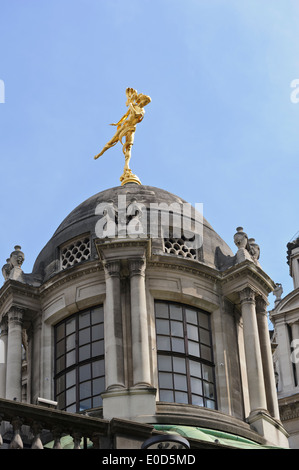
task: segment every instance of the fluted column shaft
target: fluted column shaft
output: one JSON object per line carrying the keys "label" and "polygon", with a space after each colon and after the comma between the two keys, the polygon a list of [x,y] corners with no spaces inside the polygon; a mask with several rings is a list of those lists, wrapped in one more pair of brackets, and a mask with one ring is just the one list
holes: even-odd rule
{"label": "fluted column shaft", "polygon": [[151,381],[150,368],[149,346],[147,313],[146,302],[145,277],[145,259],[141,258],[129,261],[130,277],[131,309],[132,341],[133,369],[133,386],[150,386]]}
{"label": "fluted column shaft", "polygon": [[265,387],[267,402],[267,408],[271,415],[279,420],[279,410],[277,396],[273,362],[267,317],[267,301],[259,295],[256,299],[256,307],[259,336],[260,343],[264,377]]}
{"label": "fluted column shaft", "polygon": [[255,295],[252,289],[246,288],[240,292],[241,307],[243,322],[244,343],[248,381],[250,408],[251,413],[257,410],[266,410],[267,406],[264,381],[263,370],[259,337],[255,305]]}
{"label": "fluted column shaft", "polygon": [[13,307],[8,314],[8,334],[7,357],[6,389],[6,399],[21,401],[21,382],[22,360],[22,330],[23,312],[21,309]]}
{"label": "fluted column shaft", "polygon": [[106,299],[104,312],[105,312],[104,326],[105,330],[105,374],[106,388],[107,390],[120,388],[124,388],[124,368],[123,345],[122,317],[121,304],[120,275],[120,261],[108,261],[104,263],[106,283]]}

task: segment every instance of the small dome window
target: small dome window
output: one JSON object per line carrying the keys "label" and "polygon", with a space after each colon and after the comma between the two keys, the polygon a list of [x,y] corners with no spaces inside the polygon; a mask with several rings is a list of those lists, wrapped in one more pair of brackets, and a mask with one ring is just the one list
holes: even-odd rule
{"label": "small dome window", "polygon": [[90,238],[89,236],[83,236],[66,244],[61,247],[60,252],[61,269],[63,270],[70,267],[74,266],[74,265],[90,259],[91,255]]}

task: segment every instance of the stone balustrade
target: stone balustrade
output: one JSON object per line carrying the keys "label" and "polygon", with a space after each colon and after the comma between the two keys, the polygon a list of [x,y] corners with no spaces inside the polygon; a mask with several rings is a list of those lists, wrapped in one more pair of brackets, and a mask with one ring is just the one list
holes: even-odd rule
{"label": "stone balustrade", "polygon": [[96,417],[79,414],[74,414],[43,406],[17,402],[12,400],[0,399],[0,431],[2,428],[2,437],[0,433],[0,449],[21,449],[25,448],[38,449],[42,449],[46,446],[55,449],[62,449],[63,445],[61,441],[64,436],[71,436],[73,449],[87,448],[87,442],[89,447],[96,449],[109,449],[118,448],[117,437],[123,435],[125,429],[127,435],[131,441],[135,442],[135,448],[140,448],[143,441],[152,435],[153,427],[149,425],[126,421],[117,419],[107,420]]}

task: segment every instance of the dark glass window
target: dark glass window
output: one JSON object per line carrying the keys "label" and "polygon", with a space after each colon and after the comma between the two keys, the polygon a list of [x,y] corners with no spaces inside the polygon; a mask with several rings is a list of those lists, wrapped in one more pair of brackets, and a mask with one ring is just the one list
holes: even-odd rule
{"label": "dark glass window", "polygon": [[157,348],[158,356],[159,392],[161,401],[191,404],[216,409],[216,399],[210,321],[209,314],[199,309],[193,308],[175,303],[156,301],[155,306]]}
{"label": "dark glass window", "polygon": [[55,394],[59,409],[71,412],[76,412],[102,405],[102,400],[100,394],[104,391],[105,387],[104,346],[104,314],[102,305],[78,313],[64,320],[55,326]]}

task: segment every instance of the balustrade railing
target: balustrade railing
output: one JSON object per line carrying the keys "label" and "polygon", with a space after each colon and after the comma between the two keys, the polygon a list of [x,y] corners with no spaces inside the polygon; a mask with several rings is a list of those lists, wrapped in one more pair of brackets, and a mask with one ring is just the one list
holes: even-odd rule
{"label": "balustrade railing", "polygon": [[100,440],[109,436],[111,426],[111,422],[103,419],[79,414],[70,413],[37,405],[32,405],[4,399],[0,399],[0,429],[3,435],[0,434],[0,449],[8,448],[13,449],[31,448],[34,449],[42,449],[51,442],[52,449],[62,449],[61,440],[63,436],[71,436],[73,440],[73,448],[78,449],[86,447],[87,440],[92,448],[101,448]]}

